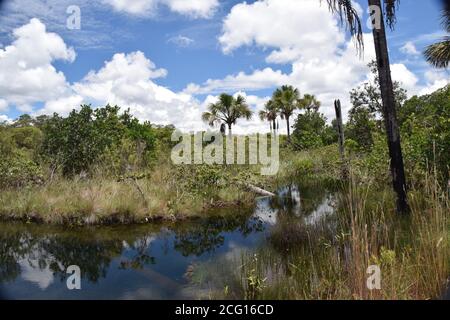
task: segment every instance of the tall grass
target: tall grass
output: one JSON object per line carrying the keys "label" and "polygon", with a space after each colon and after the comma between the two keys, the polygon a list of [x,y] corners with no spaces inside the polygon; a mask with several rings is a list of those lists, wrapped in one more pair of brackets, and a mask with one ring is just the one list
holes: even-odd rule
{"label": "tall grass", "polygon": [[119,179],[105,175],[99,174],[87,179],[77,178],[73,179],[57,178],[46,184],[19,189],[11,189],[3,190],[0,194],[0,219],[10,219],[59,224],[80,224],[143,223],[155,220],[182,220],[186,218],[204,216],[209,209],[216,206],[230,206],[243,203],[249,206],[253,205],[253,195],[221,179],[213,186],[204,186],[201,191],[193,191],[186,187],[186,182],[199,180],[198,172],[194,170],[179,171],[179,169],[167,163],[162,163],[142,179],[134,178]]}
{"label": "tall grass", "polygon": [[[240,286],[233,296],[248,297],[260,299],[432,299],[441,297],[447,285],[447,280],[450,273],[450,241],[449,204],[447,191],[442,189],[434,177],[427,176],[424,189],[414,190],[410,193],[411,217],[400,217],[395,214],[391,191],[378,190],[372,186],[361,186],[354,180],[341,192],[337,211],[335,216],[312,227],[293,217],[281,217],[270,236],[270,246],[260,249],[256,252],[243,255],[237,275]],[[378,265],[381,271],[381,290],[370,290],[367,285],[368,269],[372,265]]]}

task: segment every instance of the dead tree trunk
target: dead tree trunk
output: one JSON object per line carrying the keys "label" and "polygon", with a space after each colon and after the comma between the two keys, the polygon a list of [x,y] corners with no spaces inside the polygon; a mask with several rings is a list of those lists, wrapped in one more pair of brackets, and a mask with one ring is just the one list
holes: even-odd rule
{"label": "dead tree trunk", "polygon": [[386,130],[390,159],[390,166],[392,177],[393,188],[397,196],[397,210],[400,214],[409,212],[409,207],[407,201],[407,189],[401,145],[400,136],[397,119],[396,106],[391,75],[387,41],[381,3],[381,0],[368,0],[369,6],[377,6],[382,17],[377,17],[379,24],[377,27],[374,22],[373,34],[375,47],[381,94],[383,105],[383,113]]}
{"label": "dead tree trunk", "polygon": [[342,165],[342,178],[346,180],[348,177],[348,168],[346,159],[345,154],[345,140],[343,122],[342,116],[341,105],[340,100],[336,100],[334,104],[335,108],[337,124],[338,139],[339,145],[339,149]]}

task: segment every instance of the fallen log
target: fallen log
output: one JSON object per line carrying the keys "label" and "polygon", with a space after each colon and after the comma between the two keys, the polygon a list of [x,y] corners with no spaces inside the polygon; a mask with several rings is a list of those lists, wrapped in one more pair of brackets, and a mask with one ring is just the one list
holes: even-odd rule
{"label": "fallen log", "polygon": [[252,185],[247,183],[244,183],[245,187],[249,189],[251,191],[255,193],[263,196],[267,196],[272,197],[277,196],[274,193],[270,192],[258,187]]}

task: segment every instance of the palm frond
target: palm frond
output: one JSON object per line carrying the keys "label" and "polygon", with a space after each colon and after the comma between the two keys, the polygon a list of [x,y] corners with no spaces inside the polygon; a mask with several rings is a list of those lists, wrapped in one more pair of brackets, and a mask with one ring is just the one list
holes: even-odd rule
{"label": "palm frond", "polygon": [[436,68],[448,68],[450,61],[450,37],[446,36],[443,41],[433,44],[427,47],[426,51],[424,53],[426,60]]}
{"label": "palm frond", "polygon": [[362,25],[361,20],[355,8],[354,8],[351,0],[327,0],[328,5],[329,9],[333,14],[337,14],[339,16],[341,24],[345,24],[349,30],[350,34],[355,38],[357,46],[359,52],[362,52],[364,48],[363,33]]}

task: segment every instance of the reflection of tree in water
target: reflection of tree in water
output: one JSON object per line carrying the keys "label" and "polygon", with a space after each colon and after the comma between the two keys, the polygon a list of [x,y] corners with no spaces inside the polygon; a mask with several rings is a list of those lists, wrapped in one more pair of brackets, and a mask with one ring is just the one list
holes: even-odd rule
{"label": "reflection of tree in water", "polygon": [[[33,268],[43,270],[47,268],[52,271],[54,275],[62,280],[67,277],[66,270],[69,265],[78,265],[82,272],[82,278],[87,279],[92,282],[97,282],[101,277],[105,277],[110,264],[113,259],[120,256],[124,247],[124,243],[133,243],[128,247],[133,248],[142,235],[142,230],[136,231],[134,227],[135,234],[130,237],[130,233],[117,232],[110,228],[101,229],[94,228],[72,229],[66,230],[56,227],[15,224],[8,224],[2,223],[0,234],[0,282],[12,281],[20,275],[21,269],[19,261],[27,263]],[[141,264],[148,261],[138,253],[136,257]]]}
{"label": "reflection of tree in water", "polygon": [[249,217],[249,215],[242,215],[240,214],[236,216],[225,216],[213,217],[200,221],[196,224],[182,226],[175,231],[175,235],[174,248],[184,256],[194,255],[199,256],[207,252],[213,251],[224,244],[225,239],[222,233],[237,231],[243,236],[247,236],[252,233],[262,231],[264,228],[262,221],[255,217]]}
{"label": "reflection of tree in water", "polygon": [[311,216],[316,212],[320,211],[320,207],[330,199],[330,195],[336,191],[335,187],[326,184],[318,183],[302,183],[289,186],[283,189],[279,193],[279,197],[273,198],[268,205],[277,213],[276,223],[271,229],[268,240],[270,245],[270,249],[278,258],[283,271],[289,276],[292,262],[291,259],[295,256],[294,252],[300,250],[307,252],[313,237],[320,235],[324,237],[330,236],[328,231],[329,227],[325,224],[308,224],[306,218]]}
{"label": "reflection of tree in water", "polygon": [[69,265],[78,265],[82,273],[82,278],[94,283],[106,275],[112,261],[117,258],[121,258],[119,269],[141,269],[148,265],[157,263],[156,258],[151,255],[151,246],[154,239],[164,239],[164,233],[174,236],[173,248],[185,256],[194,254],[199,255],[214,250],[225,242],[223,232],[237,231],[245,236],[249,234],[264,229],[260,220],[250,219],[251,211],[231,216],[219,216],[197,221],[193,223],[183,222],[179,224],[111,227],[95,228],[81,228],[67,229],[49,226],[29,225],[18,223],[2,223],[0,227],[0,282],[12,281],[20,275],[21,271],[20,263],[27,263],[33,268],[48,269],[61,280],[67,277],[66,270]]}
{"label": "reflection of tree in water", "polygon": [[26,248],[32,246],[34,242],[32,237],[28,233],[20,234],[11,231],[7,228],[2,227],[2,231],[0,233],[0,283],[4,282],[13,281],[16,277],[20,275],[21,269],[18,260],[22,259],[26,256],[28,251]]}
{"label": "reflection of tree in water", "polygon": [[307,216],[316,211],[330,193],[330,187],[320,183],[295,183],[297,184],[292,184],[285,187],[278,192],[278,196],[271,199],[270,198],[269,205],[272,210],[279,212],[279,215],[292,215],[301,216],[299,215]]}

